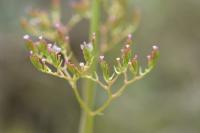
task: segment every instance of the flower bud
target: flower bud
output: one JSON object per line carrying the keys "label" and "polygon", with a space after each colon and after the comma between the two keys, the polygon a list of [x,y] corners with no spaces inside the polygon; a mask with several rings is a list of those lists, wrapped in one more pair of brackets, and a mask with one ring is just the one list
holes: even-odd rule
{"label": "flower bud", "polygon": [[130,69],[133,74],[136,75],[138,74],[139,67],[138,60],[138,55],[135,55],[133,59],[131,60],[129,66],[130,64]]}
{"label": "flower bud", "polygon": [[104,56],[99,56],[99,58],[101,61],[104,60]]}
{"label": "flower bud", "polygon": [[35,67],[37,70],[42,71],[43,70],[43,66],[40,61],[40,58],[38,56],[31,54],[30,57],[31,62]]}
{"label": "flower bud", "polygon": [[92,43],[88,43],[88,45],[85,41],[84,43],[80,45],[82,51],[84,56],[85,61],[91,63],[91,62],[93,59],[93,47]]}
{"label": "flower bud", "polygon": [[120,75],[124,70],[124,66],[123,68],[120,61],[122,59],[118,58],[120,57],[116,58],[117,64],[118,65],[114,66],[114,70],[116,74]]}
{"label": "flower bud", "polygon": [[104,59],[104,56],[99,56],[101,69],[102,69],[103,75],[105,81],[109,81],[110,80],[110,76],[109,67],[107,63]]}
{"label": "flower bud", "polygon": [[156,62],[158,57],[159,57],[159,48],[158,47],[154,45],[153,47],[152,45],[152,49],[151,54],[150,53],[147,57],[148,63],[148,67],[153,67],[154,66]]}
{"label": "flower bud", "polygon": [[55,44],[54,44],[52,48],[52,49],[56,54],[60,53],[62,49]]}
{"label": "flower bud", "polygon": [[42,39],[42,38],[41,36],[39,42],[37,42],[35,43],[39,53],[40,54],[43,56],[47,56],[46,57],[49,55],[48,50],[48,45],[46,41]]}
{"label": "flower bud", "polygon": [[126,44],[131,45],[132,43],[132,36],[133,35],[129,34],[127,39]]}
{"label": "flower bud", "polygon": [[122,52],[123,66],[127,67],[125,66],[127,66],[129,61],[130,61],[131,55],[131,49],[129,44],[125,45],[125,47],[120,51]]}
{"label": "flower bud", "polygon": [[26,34],[26,35],[23,36],[24,41],[25,40],[29,40],[30,38],[30,36]]}
{"label": "flower bud", "polygon": [[121,61],[120,60],[119,56],[117,59],[116,57],[117,62]]}
{"label": "flower bud", "polygon": [[79,65],[80,66],[82,70],[84,70],[85,64],[82,62],[80,62]]}
{"label": "flower bud", "polygon": [[31,40],[29,35],[24,35],[23,38],[26,42],[25,44],[28,50],[32,51],[33,53],[37,51],[37,49],[36,49],[34,44],[32,40]]}
{"label": "flower bud", "polygon": [[92,42],[94,43],[96,39],[96,33],[93,33],[92,36]]}
{"label": "flower bud", "polygon": [[[80,71],[78,69],[75,65],[76,64],[74,64],[69,61],[65,62],[67,66],[67,68],[71,74],[72,74],[77,77],[80,76]],[[80,66],[85,64],[80,63]]]}
{"label": "flower bud", "polygon": [[41,40],[43,39],[43,36],[39,36],[38,39]]}

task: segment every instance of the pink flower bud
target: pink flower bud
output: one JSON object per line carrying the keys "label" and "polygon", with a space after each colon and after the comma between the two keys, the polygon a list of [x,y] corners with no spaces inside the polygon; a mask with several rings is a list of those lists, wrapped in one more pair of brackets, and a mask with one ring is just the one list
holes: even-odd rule
{"label": "pink flower bud", "polygon": [[150,60],[151,60],[151,55],[147,55],[147,59]]}
{"label": "pink flower bud", "polygon": [[60,23],[56,23],[55,26],[56,28],[60,28],[61,24],[60,26]]}
{"label": "pink flower bud", "polygon": [[68,41],[69,40],[69,36],[67,36],[64,38]]}
{"label": "pink flower bud", "polygon": [[132,35],[130,33],[128,36],[128,39],[132,39]]}

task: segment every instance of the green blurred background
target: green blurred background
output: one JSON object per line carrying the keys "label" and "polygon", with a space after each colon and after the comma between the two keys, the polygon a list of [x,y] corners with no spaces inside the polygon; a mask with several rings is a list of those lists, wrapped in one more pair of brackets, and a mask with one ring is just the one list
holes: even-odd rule
{"label": "green blurred background", "polygon": [[[142,20],[140,26],[134,35],[134,40],[136,44],[135,49],[144,57],[149,51],[152,45],[156,44],[160,47],[161,55],[156,69],[144,79],[129,87],[125,94],[113,103],[106,111],[104,116],[97,116],[95,123],[95,133],[200,133],[200,75],[199,77],[200,59],[200,0],[131,0],[132,4],[142,10]],[[71,89],[65,81],[43,74],[35,70],[29,61],[22,37],[25,34],[19,24],[20,18],[26,14],[26,10],[32,7],[46,10],[50,8],[50,0],[0,0],[0,133],[77,133],[80,114],[80,108],[74,97]],[[82,21],[71,34],[71,40],[74,48],[78,47],[81,42],[87,39],[88,24],[87,21]],[[62,5],[65,19],[69,18],[72,14],[69,5],[69,0],[62,0]],[[97,96],[101,99],[101,94],[98,93]],[[118,50],[114,50],[113,52],[117,54]]]}

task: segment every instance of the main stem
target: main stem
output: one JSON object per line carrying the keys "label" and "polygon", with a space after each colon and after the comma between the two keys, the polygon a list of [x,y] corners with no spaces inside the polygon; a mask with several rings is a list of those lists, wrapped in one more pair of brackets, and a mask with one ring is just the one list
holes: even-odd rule
{"label": "main stem", "polygon": [[[97,66],[97,62],[99,54],[98,50],[99,46],[98,47],[99,36],[100,12],[100,0],[92,0],[91,11],[90,29],[90,38],[94,32],[96,35],[96,44],[94,44],[95,53],[95,57],[93,66],[91,68],[91,73],[95,71]],[[81,118],[80,122],[79,133],[93,133],[94,120],[94,116],[88,114],[87,112],[83,111],[82,110]],[[94,108],[94,102],[95,88],[96,84],[93,81],[87,80],[84,83],[83,94],[85,102],[87,103],[90,108]]]}

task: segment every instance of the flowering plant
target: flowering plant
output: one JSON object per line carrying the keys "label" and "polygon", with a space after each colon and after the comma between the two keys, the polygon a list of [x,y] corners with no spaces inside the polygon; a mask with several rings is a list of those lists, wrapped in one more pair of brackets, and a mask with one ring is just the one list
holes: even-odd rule
{"label": "flowering plant", "polygon": [[[73,90],[78,102],[83,110],[83,116],[81,122],[80,133],[92,133],[93,120],[94,116],[103,114],[104,110],[109,106],[111,102],[121,95],[125,90],[127,86],[136,81],[141,79],[153,69],[159,55],[158,47],[154,45],[151,52],[147,57],[147,67],[143,70],[138,59],[138,55],[133,52],[131,47],[133,43],[132,38],[132,34],[135,30],[139,21],[139,16],[138,11],[134,11],[133,17],[127,18],[126,14],[128,7],[127,1],[121,0],[114,0],[110,1],[104,0],[92,0],[92,3],[87,0],[82,0],[79,2],[71,4],[75,10],[76,14],[68,21],[67,25],[61,24],[60,5],[60,0],[53,0],[53,7],[50,14],[43,11],[31,11],[29,17],[25,19],[22,19],[22,25],[30,35],[24,35],[25,44],[30,53],[30,60],[37,70],[66,80],[70,85]],[[85,17],[91,21],[90,35],[90,42],[84,42],[80,46],[84,59],[85,60],[80,62],[73,56],[73,52],[71,49],[69,33],[78,22]],[[96,109],[93,106],[93,98],[95,86],[96,83],[107,93],[107,99],[101,106]],[[105,58],[104,55],[114,47],[114,46],[124,42],[121,50],[121,54],[116,58],[116,62],[114,66],[111,66]],[[81,79],[87,79],[83,88],[84,93],[84,97],[81,96],[77,83]],[[116,82],[122,75],[124,78],[123,85],[113,91],[112,89]],[[102,5],[102,10],[105,9],[106,19],[101,21],[100,17],[100,5]],[[97,71],[97,64],[100,64],[101,74]],[[111,5],[108,11],[108,5]],[[103,78],[100,78],[102,74]]]}

